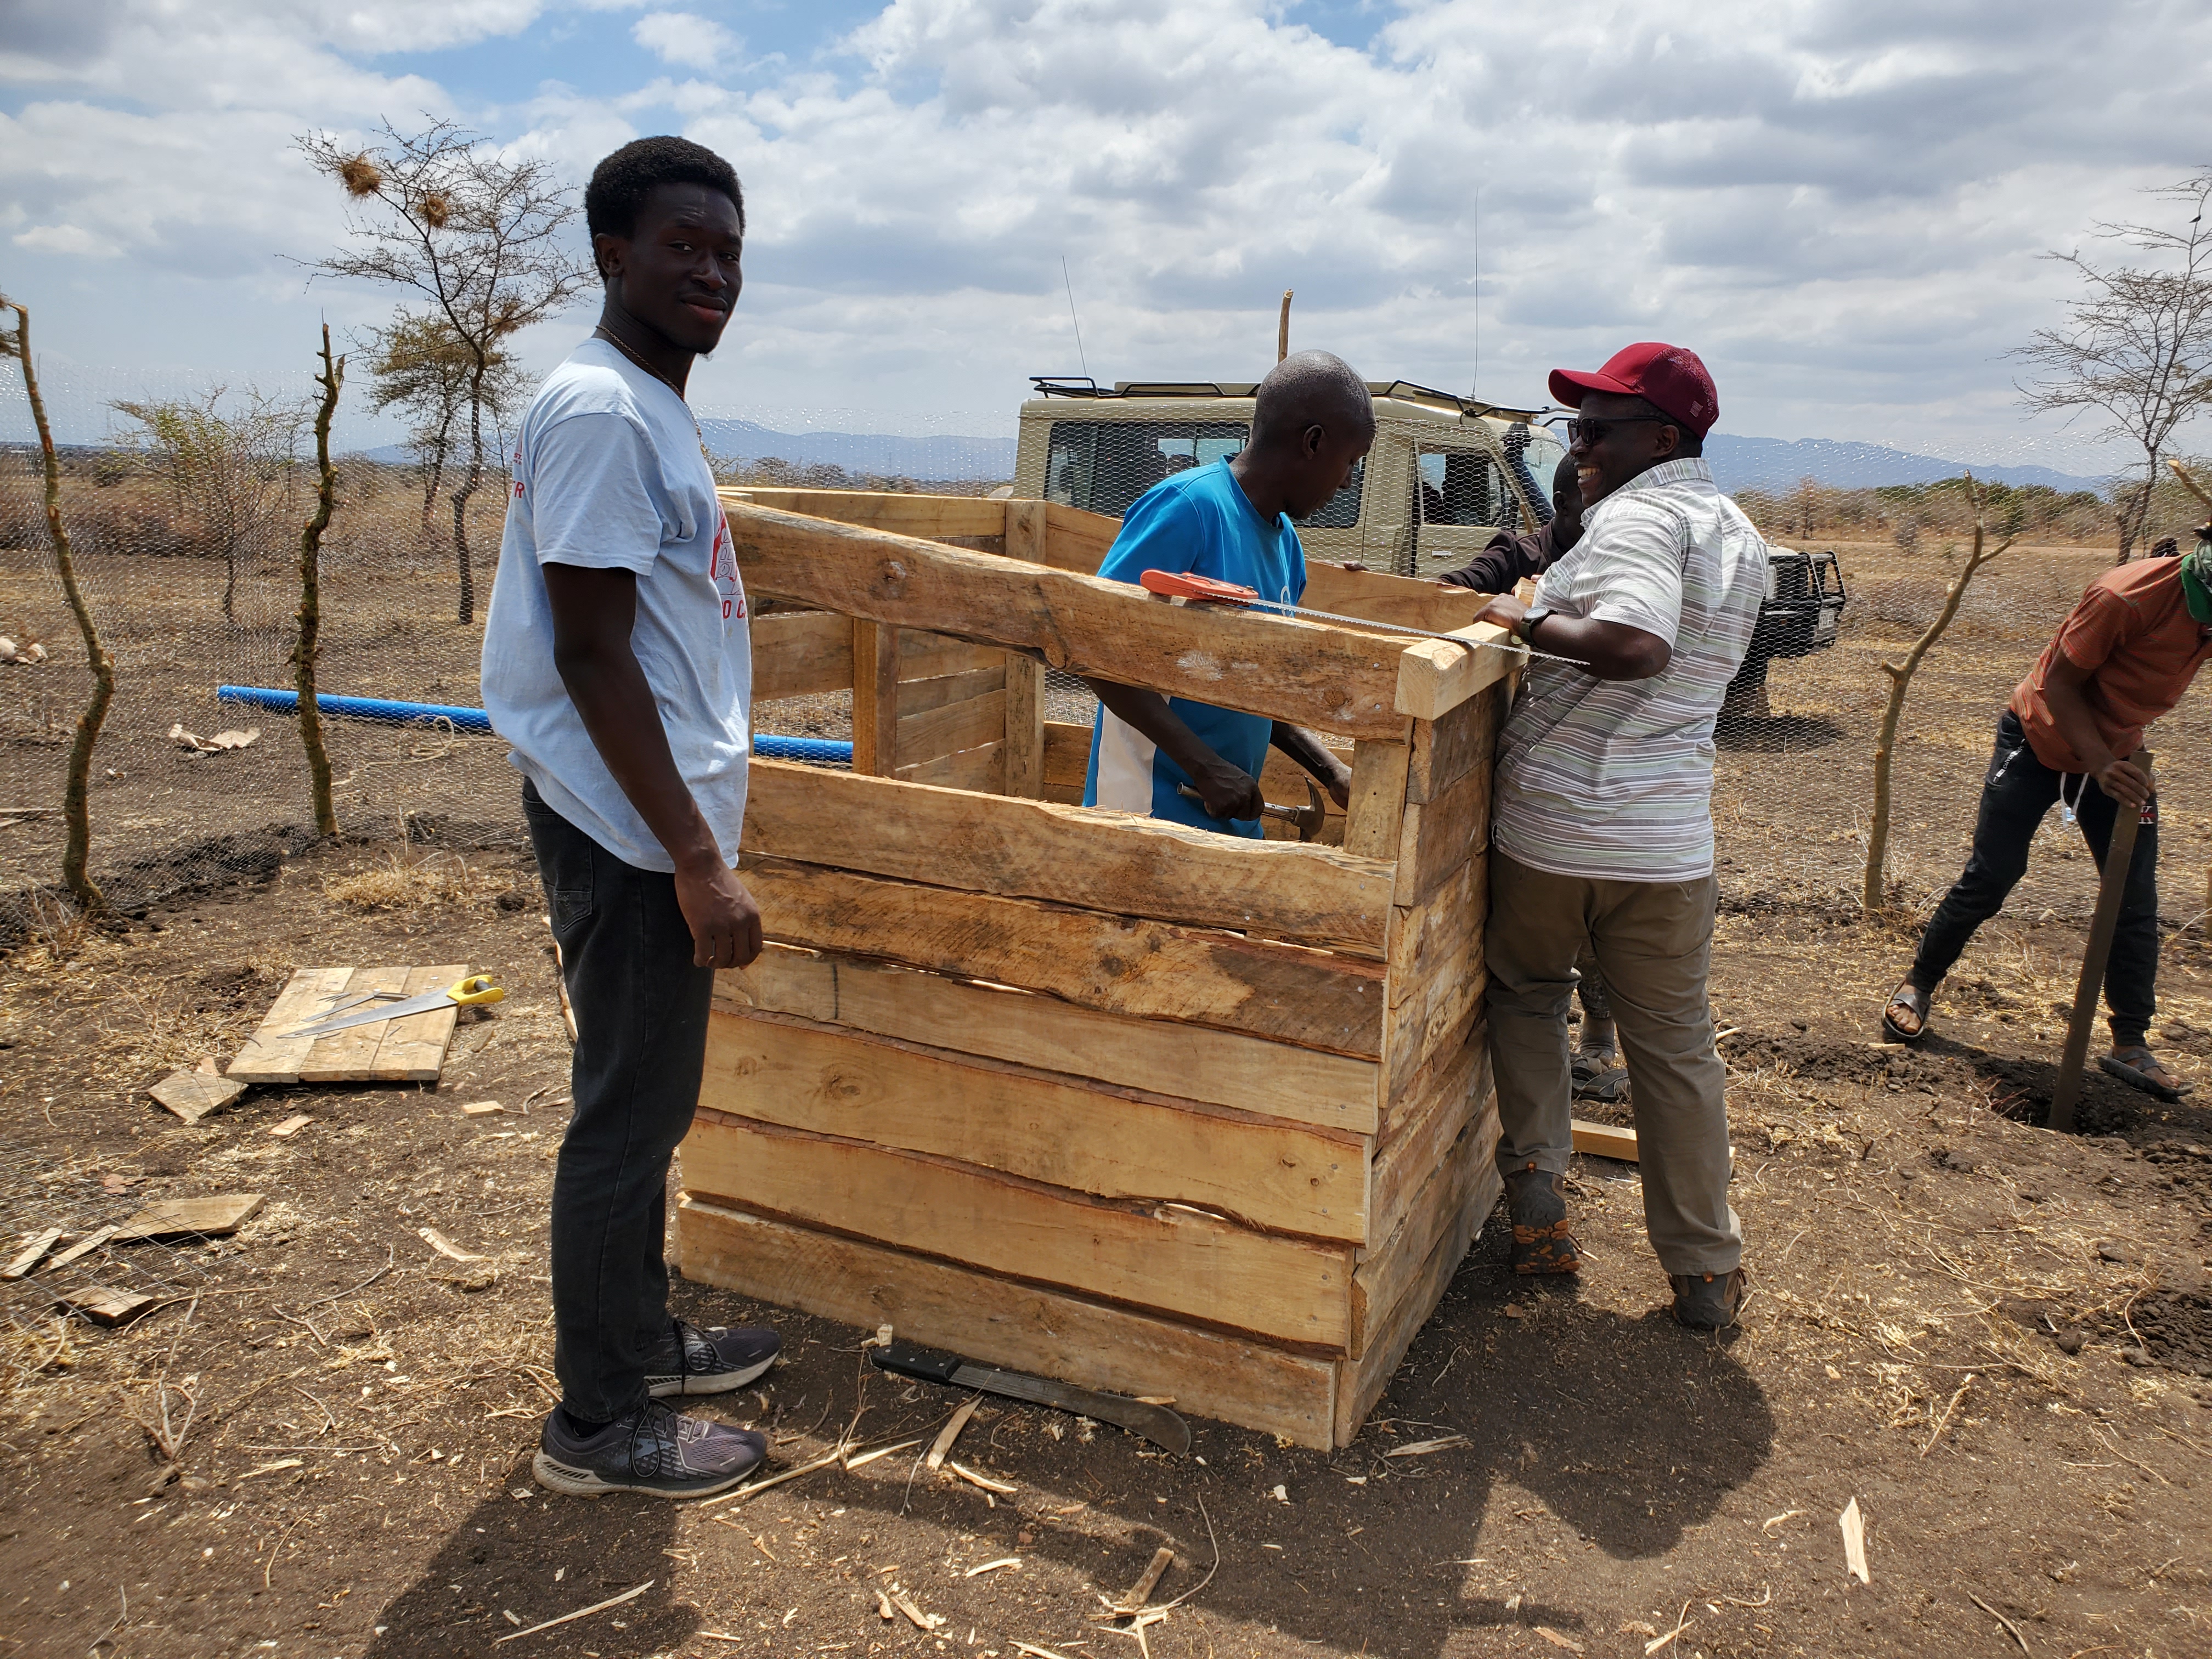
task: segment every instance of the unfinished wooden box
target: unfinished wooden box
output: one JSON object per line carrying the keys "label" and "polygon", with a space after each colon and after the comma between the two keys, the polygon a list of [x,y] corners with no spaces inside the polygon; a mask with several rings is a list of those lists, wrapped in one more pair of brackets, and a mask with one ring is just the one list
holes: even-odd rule
{"label": "unfinished wooden box", "polygon": [[[1098,1389],[1174,1399],[1178,1408],[1326,1447],[1349,1442],[1446,1286],[1496,1195],[1496,1118],[1480,1018],[1491,759],[1507,677],[1522,659],[1497,629],[1470,623],[1480,596],[1316,565],[1310,605],[1466,635],[1466,645],[1165,602],[1093,575],[1115,522],[1036,501],[754,489],[724,496],[748,592],[778,605],[754,623],[758,699],[853,688],[856,757],[851,773],[756,761],[743,863],[773,944],[751,969],[720,976],[698,1119],[683,1149],[678,1255],[685,1275],[772,1302]],[[1352,746],[1353,801],[1319,843],[1249,841],[1079,805],[1090,731],[1043,719],[1043,664],[1293,721]],[[1304,800],[1299,774],[1270,767],[1269,799]]]}

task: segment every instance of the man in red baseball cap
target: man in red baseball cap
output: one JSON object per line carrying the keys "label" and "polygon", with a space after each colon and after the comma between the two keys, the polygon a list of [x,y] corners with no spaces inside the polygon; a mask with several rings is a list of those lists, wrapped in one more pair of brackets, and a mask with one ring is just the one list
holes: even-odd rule
{"label": "man in red baseball cap", "polygon": [[1746,653],[1765,591],[1769,552],[1747,519],[1715,486],[1700,450],[1718,412],[1713,380],[1693,351],[1645,342],[1621,350],[1595,373],[1554,371],[1552,395],[1577,410],[1571,450],[1587,507],[1583,538],[1540,575],[1533,604],[1500,594],[1482,616],[1514,629],[1535,652],[1500,738],[1491,848],[1486,1001],[1516,1271],[1528,1274],[1579,1271],[1560,1183],[1571,1148],[1568,1010],[1578,954],[1593,954],[1613,1007],[1636,1115],[1649,1237],[1674,1289],[1675,1318],[1710,1330],[1733,1323],[1745,1289],[1739,1221],[1728,1201],[1729,1166],[1722,1062],[1717,1059],[1706,988],[1716,900],[1710,803],[1715,722],[1726,687]]}

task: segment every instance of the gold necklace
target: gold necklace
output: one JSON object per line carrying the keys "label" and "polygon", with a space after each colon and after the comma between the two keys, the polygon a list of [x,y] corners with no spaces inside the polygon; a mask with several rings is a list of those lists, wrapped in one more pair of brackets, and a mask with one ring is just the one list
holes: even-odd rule
{"label": "gold necklace", "polygon": [[676,392],[694,422],[695,435],[711,477],[714,468],[714,459],[704,442],[703,432],[682,390],[670,378],[647,362],[617,336],[602,325],[593,330],[593,336],[613,344],[633,362]]}

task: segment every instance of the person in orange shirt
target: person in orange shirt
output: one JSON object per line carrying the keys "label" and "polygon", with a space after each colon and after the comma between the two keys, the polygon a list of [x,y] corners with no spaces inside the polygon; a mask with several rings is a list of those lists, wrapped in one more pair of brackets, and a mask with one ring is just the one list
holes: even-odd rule
{"label": "person in orange shirt", "polygon": [[2094,580],[2001,716],[1966,868],[1931,917],[1912,967],[1883,1012],[1883,1027],[1893,1039],[1910,1042],[1925,1034],[1932,995],[1979,925],[1997,913],[2025,872],[2033,837],[2053,802],[2067,804],[2100,869],[2119,809],[2141,815],[2105,985],[2113,1047],[2100,1066],[2126,1082],[2171,1101],[2188,1091],[2147,1047],[2159,950],[2156,892],[2157,810],[2148,776],[2131,761],[2146,726],[2175,707],[2212,651],[2212,525],[2185,558],[2148,558],[2112,568]]}

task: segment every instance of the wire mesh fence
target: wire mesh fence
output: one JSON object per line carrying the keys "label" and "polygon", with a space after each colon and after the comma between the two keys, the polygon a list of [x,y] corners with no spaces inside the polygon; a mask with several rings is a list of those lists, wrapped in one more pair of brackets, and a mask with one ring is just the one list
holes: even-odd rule
{"label": "wire mesh fence", "polygon": [[[76,423],[64,452],[64,508],[82,578],[117,667],[118,692],[94,759],[93,872],[119,909],[141,910],[184,890],[265,874],[313,837],[305,758],[288,714],[222,701],[222,687],[289,688],[300,528],[313,477],[295,453],[270,461],[260,508],[216,530],[157,457],[112,421],[103,440],[86,429],[129,389],[94,378],[49,389]],[[1966,555],[1973,514],[1960,488],[1823,492],[1808,486],[1792,495],[1743,497],[1778,549],[1768,618],[1718,726],[1715,803],[1723,894],[1735,905],[1855,902],[1864,856],[1875,732],[1888,684],[1881,672],[1932,621]],[[1898,747],[1890,875],[1902,900],[1930,902],[1961,866],[1996,717],[2086,583],[2112,562],[2108,508],[2093,500],[1999,491],[1985,504],[1995,532],[2020,541],[1975,580],[1952,628],[1915,679]],[[325,693],[474,708],[482,625],[506,497],[504,472],[492,471],[465,517],[478,592],[476,617],[463,622],[450,501],[428,502],[421,471],[385,453],[354,454],[343,462],[342,506],[324,545],[322,688]],[[18,647],[0,681],[0,926],[18,934],[58,899],[64,766],[90,680],[47,545],[30,422],[20,391],[0,390],[0,632]],[[1235,422],[1127,422],[1111,437],[1115,471],[1063,459],[1024,489],[1012,440],[961,436],[972,417],[898,423],[844,410],[702,419],[727,483],[975,494],[1016,489],[1095,507],[1242,446]],[[459,848],[521,845],[516,781],[498,738],[453,725],[327,721],[340,823],[349,835]],[[1411,526],[1413,571],[1526,522],[1553,451],[1485,440],[1459,446],[1418,440],[1404,477],[1371,464],[1309,527],[1311,557],[1343,556],[1386,504]],[[2202,712],[2188,701],[2152,733],[2162,783],[2168,921],[2197,917],[2212,818]],[[2087,854],[2054,814],[2014,910],[2086,915],[2095,886]],[[850,740],[848,692],[761,703],[753,717],[761,733]],[[1096,702],[1080,681],[1055,672],[1048,678],[1048,719],[1088,725]],[[2160,496],[2146,542],[2190,535],[2188,504]],[[241,747],[204,747],[223,733],[257,734]],[[1074,455],[1078,441],[1055,437],[1043,455]]]}

